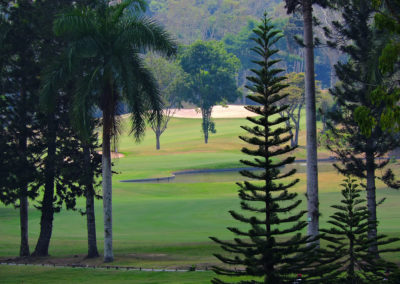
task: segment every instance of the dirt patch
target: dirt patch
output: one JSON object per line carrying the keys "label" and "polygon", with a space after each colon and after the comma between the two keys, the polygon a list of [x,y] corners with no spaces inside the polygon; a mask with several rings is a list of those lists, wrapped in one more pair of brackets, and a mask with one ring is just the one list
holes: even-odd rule
{"label": "dirt patch", "polygon": [[[229,105],[225,106],[215,106],[213,107],[212,116],[214,118],[244,118],[250,116],[257,116],[257,114],[255,114],[245,109],[243,105]],[[176,109],[173,116],[179,118],[200,118],[202,117],[201,112],[199,109]]]}
{"label": "dirt patch", "polygon": [[[245,109],[243,105],[230,105],[222,106],[218,105],[213,107],[212,116],[214,118],[238,118],[253,117],[258,115]],[[173,109],[172,111],[173,115],[171,116],[178,118],[194,118],[198,119],[202,117],[200,109],[196,109],[192,108],[193,109]],[[121,119],[129,118],[131,114],[125,114],[120,116]]]}
{"label": "dirt patch", "polygon": [[[125,155],[121,153],[111,152],[111,157],[112,159],[121,158],[125,157]],[[98,152],[101,156],[102,152],[102,151],[98,151]]]}
{"label": "dirt patch", "polygon": [[99,266],[103,264],[103,260],[101,257],[89,259],[84,255],[74,255],[67,257],[50,257],[52,256],[44,257],[24,257],[1,259],[0,257],[0,262],[10,263],[23,264],[45,265],[66,266],[84,266],[88,265],[95,266]]}
{"label": "dirt patch", "polygon": [[[129,254],[122,257],[116,257],[115,262],[113,263],[104,263],[102,257],[88,259],[83,255],[76,255],[68,257],[29,257],[7,258],[0,258],[0,263],[7,263],[11,265],[29,265],[63,267],[78,267],[96,269],[108,268],[113,269],[131,269],[135,270],[140,268],[147,269],[161,270],[165,269],[185,271],[198,270],[210,270],[212,266],[218,264],[213,262],[207,262],[195,263],[197,262],[183,264],[178,261],[172,264],[167,261],[173,259],[172,257],[166,254],[147,254],[141,253],[139,254]],[[140,262],[135,262],[134,266],[114,264],[127,259],[127,257],[131,259],[135,259]],[[151,261],[157,262],[152,266]],[[141,265],[140,261],[144,262]]]}

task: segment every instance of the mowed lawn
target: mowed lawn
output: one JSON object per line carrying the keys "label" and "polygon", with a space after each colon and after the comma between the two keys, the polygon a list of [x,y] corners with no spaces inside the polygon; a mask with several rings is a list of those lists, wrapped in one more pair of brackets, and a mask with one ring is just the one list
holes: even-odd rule
{"label": "mowed lawn", "polygon": [[[245,157],[239,150],[245,144],[237,137],[245,132],[239,127],[249,123],[244,119],[215,119],[217,133],[210,136],[209,144],[204,144],[200,129],[201,121],[197,119],[172,119],[167,130],[161,137],[161,151],[155,151],[155,135],[149,130],[140,145],[127,135],[129,128],[125,119],[122,124],[125,130],[118,142],[118,151],[125,154],[124,158],[114,160],[114,170],[119,173],[113,176],[113,219],[114,249],[116,260],[113,264],[139,267],[186,268],[192,265],[202,268],[218,263],[212,254],[220,249],[209,240],[208,236],[216,236],[223,239],[231,239],[232,236],[225,227],[238,225],[229,215],[228,210],[240,208],[235,180],[220,182],[148,184],[122,183],[118,180],[169,176],[172,172],[181,170],[235,167],[241,166],[238,161]],[[21,283],[24,275],[39,275],[50,278],[59,274],[74,277],[83,283],[96,282],[107,283],[113,279],[123,282],[126,277],[130,283],[209,283],[212,272],[186,274],[115,272],[85,272],[81,270],[69,270],[29,267],[25,268],[1,266],[0,271],[0,283],[5,279],[15,279],[15,283]],[[39,261],[49,261],[56,259],[64,259],[67,263],[80,262],[99,265],[103,262],[101,258],[88,261],[82,259],[87,250],[86,229],[86,219],[77,212],[63,210],[55,216],[53,235],[50,248],[51,258]],[[377,193],[379,199],[388,198],[378,209],[379,231],[390,236],[400,236],[400,212],[398,208],[400,201],[400,192],[386,188],[379,183]],[[0,206],[0,259],[17,257],[19,248],[19,222],[18,211],[11,207]],[[326,227],[327,219],[332,212],[331,206],[340,200],[340,185],[342,177],[332,169],[320,173],[319,178],[320,186],[321,226]],[[33,249],[39,233],[40,213],[32,206],[36,203],[31,202],[29,227],[31,251]],[[102,200],[96,202],[97,233],[99,249],[102,253],[103,228],[102,223]],[[296,175],[302,180],[294,189],[304,201],[301,208],[306,208],[305,197],[306,178],[304,172]],[[300,134],[300,147],[296,151],[296,157],[304,159],[305,132]],[[388,258],[400,263],[400,254],[390,254]],[[329,157],[329,152],[321,148],[320,158]],[[79,200],[78,207],[83,208],[85,200]],[[398,173],[399,165],[392,164]]]}

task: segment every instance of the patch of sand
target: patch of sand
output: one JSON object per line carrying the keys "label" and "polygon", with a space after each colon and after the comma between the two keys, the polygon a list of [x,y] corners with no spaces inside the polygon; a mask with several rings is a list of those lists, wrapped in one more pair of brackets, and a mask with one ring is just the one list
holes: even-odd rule
{"label": "patch of sand", "polygon": [[[121,158],[125,157],[125,155],[121,153],[111,152],[111,158],[113,159],[117,158]],[[98,154],[102,155],[102,151],[98,151]]]}
{"label": "patch of sand", "polygon": [[[212,114],[212,118],[244,118],[250,116],[257,116],[257,115],[245,109],[243,105],[232,105],[222,106],[218,105],[213,107]],[[202,118],[200,109],[175,109],[173,117],[182,118]]]}
{"label": "patch of sand", "polygon": [[[212,118],[238,118],[253,117],[258,115],[245,109],[243,105],[232,105],[222,106],[218,105],[213,107],[212,114]],[[171,113],[173,113],[172,117],[181,118],[193,118],[198,119],[202,118],[200,109],[172,109]],[[125,114],[119,117],[123,119],[130,117],[130,114]]]}

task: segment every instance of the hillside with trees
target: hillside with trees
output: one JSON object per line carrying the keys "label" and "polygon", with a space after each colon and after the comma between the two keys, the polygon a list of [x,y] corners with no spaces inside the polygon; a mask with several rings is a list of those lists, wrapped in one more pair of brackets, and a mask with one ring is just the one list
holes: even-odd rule
{"label": "hillside with trees", "polygon": [[[224,42],[228,51],[236,55],[241,61],[242,67],[239,73],[239,86],[244,87],[244,82],[251,66],[248,52],[252,44],[250,37],[255,24],[266,11],[276,26],[284,32],[284,38],[279,42],[280,56],[284,59],[281,67],[289,72],[304,72],[303,52],[301,47],[295,40],[295,36],[302,37],[302,23],[300,14],[295,14],[293,18],[285,12],[284,1],[272,0],[265,1],[261,0],[252,0],[246,1],[230,0],[150,0],[148,13],[167,28],[176,38],[180,44],[191,44],[197,40],[215,40]],[[340,57],[340,53],[324,45],[315,48],[317,80],[321,81],[323,88],[332,87],[336,81],[336,76],[332,71],[334,65]],[[314,14],[320,24],[316,29],[316,35],[322,42],[326,41],[323,30],[323,26],[330,26],[332,21],[338,19],[338,14],[316,7]]]}

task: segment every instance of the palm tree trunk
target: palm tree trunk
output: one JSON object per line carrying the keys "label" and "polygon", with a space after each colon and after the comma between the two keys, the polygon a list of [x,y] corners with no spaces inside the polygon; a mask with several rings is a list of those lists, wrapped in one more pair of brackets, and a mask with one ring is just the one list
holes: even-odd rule
{"label": "palm tree trunk", "polygon": [[40,233],[38,241],[35,250],[32,255],[35,256],[47,256],[52,232],[53,221],[54,215],[54,209],[53,205],[54,195],[55,169],[56,140],[56,131],[57,127],[55,121],[54,114],[49,114],[47,118],[48,120],[48,135],[47,156],[45,166],[45,188],[42,205],[41,211],[42,213],[41,218],[40,229]]}
{"label": "palm tree trunk", "polygon": [[104,113],[103,109],[103,128],[102,161],[102,179],[103,197],[104,231],[104,262],[111,262],[114,260],[112,244],[112,180],[111,163],[110,142],[111,138],[110,131],[110,127],[111,123],[107,120],[110,116]]}
{"label": "palm tree trunk", "polygon": [[302,5],[303,10],[304,32],[305,56],[306,71],[305,74],[305,92],[306,114],[307,148],[307,187],[308,209],[308,236],[316,237],[319,233],[319,217],[318,184],[318,169],[317,150],[316,127],[316,113],[315,90],[314,59],[313,29],[312,24],[312,0],[303,0]]}
{"label": "palm tree trunk", "polygon": [[85,182],[87,183],[85,187],[86,191],[86,214],[87,220],[88,242],[88,258],[94,258],[99,256],[97,247],[96,228],[95,220],[94,201],[93,175],[90,164],[90,152],[89,147],[85,145],[83,149],[84,155],[85,168],[87,172],[87,178]]}

